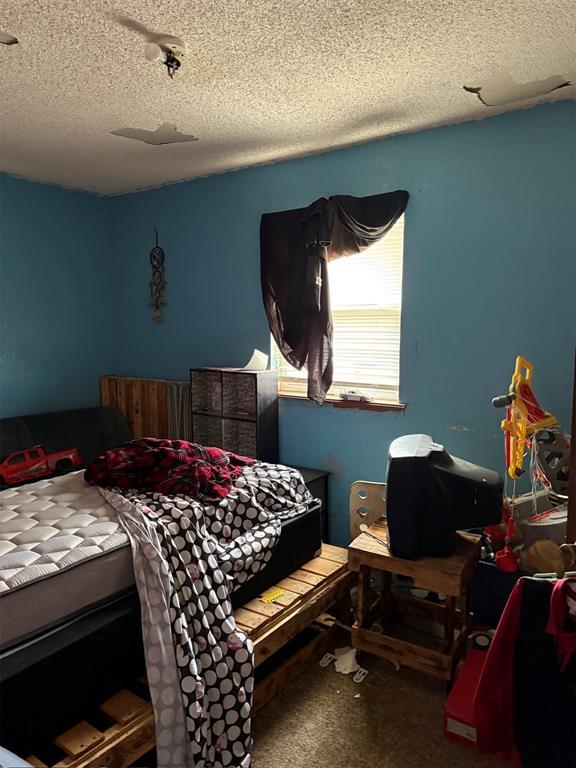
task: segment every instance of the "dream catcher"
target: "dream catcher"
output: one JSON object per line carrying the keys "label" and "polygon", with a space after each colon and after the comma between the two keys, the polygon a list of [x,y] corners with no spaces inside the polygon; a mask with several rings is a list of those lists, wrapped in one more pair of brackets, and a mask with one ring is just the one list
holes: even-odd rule
{"label": "dream catcher", "polygon": [[165,272],[165,253],[158,243],[158,231],[154,228],[156,240],[155,247],[151,250],[149,258],[152,269],[152,278],[150,284],[150,305],[154,310],[153,318],[155,322],[160,323],[163,319],[161,306],[162,308],[167,302],[163,295],[166,287]]}

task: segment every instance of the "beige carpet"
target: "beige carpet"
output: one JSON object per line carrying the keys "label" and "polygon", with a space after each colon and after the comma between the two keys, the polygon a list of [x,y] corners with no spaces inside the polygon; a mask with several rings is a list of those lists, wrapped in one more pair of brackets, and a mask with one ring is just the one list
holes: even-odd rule
{"label": "beige carpet", "polygon": [[503,765],[445,738],[443,731],[444,684],[426,675],[405,669],[395,672],[391,664],[383,660],[364,655],[362,663],[370,672],[362,684],[353,683],[352,677],[336,673],[332,665],[325,669],[312,665],[276,698],[260,711],[254,721],[254,768],[477,768]]}

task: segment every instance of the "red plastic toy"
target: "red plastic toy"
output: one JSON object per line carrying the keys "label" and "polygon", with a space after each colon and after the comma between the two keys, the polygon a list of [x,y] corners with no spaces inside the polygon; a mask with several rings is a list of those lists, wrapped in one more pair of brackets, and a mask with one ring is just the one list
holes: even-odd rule
{"label": "red plastic toy", "polygon": [[11,452],[0,464],[0,484],[13,485],[52,474],[54,471],[68,469],[82,464],[81,458],[78,449],[74,448],[48,454],[42,446],[36,446],[32,448]]}

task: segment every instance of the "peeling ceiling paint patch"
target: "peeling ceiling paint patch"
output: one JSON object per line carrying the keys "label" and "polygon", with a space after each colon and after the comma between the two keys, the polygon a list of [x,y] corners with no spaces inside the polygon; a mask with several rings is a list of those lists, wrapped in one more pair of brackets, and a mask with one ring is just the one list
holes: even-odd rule
{"label": "peeling ceiling paint patch", "polygon": [[507,74],[501,74],[488,79],[478,86],[463,86],[464,90],[477,95],[480,101],[487,107],[502,106],[540,97],[562,88],[568,87],[573,84],[562,75],[556,75],[540,80],[524,83],[518,83]]}
{"label": "peeling ceiling paint patch", "polygon": [[13,45],[19,42],[17,38],[7,33],[0,31],[0,43],[7,45]]}
{"label": "peeling ceiling paint patch", "polygon": [[192,142],[200,140],[192,135],[187,135],[178,131],[175,125],[168,123],[162,123],[156,130],[152,131],[143,129],[131,128],[123,128],[111,132],[112,135],[118,136],[156,146],[175,143]]}

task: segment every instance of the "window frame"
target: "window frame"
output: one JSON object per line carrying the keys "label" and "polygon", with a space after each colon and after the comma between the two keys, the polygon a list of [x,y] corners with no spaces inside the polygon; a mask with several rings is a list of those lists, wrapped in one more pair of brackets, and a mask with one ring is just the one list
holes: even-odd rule
{"label": "window frame", "polygon": [[[374,383],[345,381],[335,376],[329,393],[326,398],[325,403],[339,408],[390,411],[405,411],[406,405],[400,401],[400,365],[402,326],[404,243],[404,213],[393,226],[401,225],[401,241],[399,258],[394,263],[399,266],[399,300],[397,307],[385,304],[373,305],[340,305],[332,308],[333,320],[336,312],[348,312],[351,316],[348,322],[357,321],[363,311],[367,313],[393,313],[393,320],[382,323],[382,328],[389,324],[391,328],[397,317],[397,342],[398,362],[397,375],[393,386],[387,386],[384,382]],[[271,335],[271,351],[272,367],[279,372],[279,397],[296,400],[308,400],[306,393],[306,377],[301,375],[287,375],[281,370],[292,370],[281,354]],[[333,389],[339,390],[350,389],[369,390],[374,397],[372,401],[342,400],[338,391],[332,393]],[[352,260],[356,257],[353,255],[345,258]],[[335,364],[335,374],[337,369]]]}

